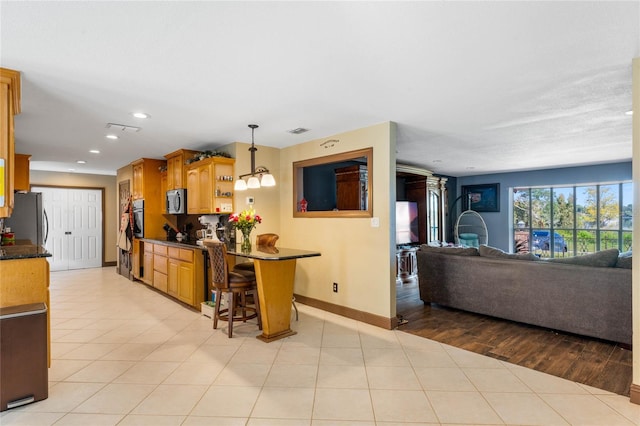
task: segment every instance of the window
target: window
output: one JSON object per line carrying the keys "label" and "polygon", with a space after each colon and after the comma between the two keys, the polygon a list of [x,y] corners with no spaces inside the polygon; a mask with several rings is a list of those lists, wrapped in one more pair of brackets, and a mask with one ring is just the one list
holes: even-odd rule
{"label": "window", "polygon": [[515,188],[513,200],[513,229],[516,252],[530,251],[544,257],[577,256],[613,248],[625,251],[631,250],[632,241],[633,203],[632,182],[621,182],[619,183],[578,186]]}

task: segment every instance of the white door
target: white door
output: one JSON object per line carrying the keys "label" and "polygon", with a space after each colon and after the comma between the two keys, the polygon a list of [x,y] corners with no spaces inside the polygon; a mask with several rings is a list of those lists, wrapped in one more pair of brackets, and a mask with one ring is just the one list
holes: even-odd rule
{"label": "white door", "polygon": [[51,271],[102,267],[102,190],[37,187],[32,187],[32,192],[41,192],[43,196],[43,204],[49,220],[49,231],[45,247],[53,256],[48,258]]}

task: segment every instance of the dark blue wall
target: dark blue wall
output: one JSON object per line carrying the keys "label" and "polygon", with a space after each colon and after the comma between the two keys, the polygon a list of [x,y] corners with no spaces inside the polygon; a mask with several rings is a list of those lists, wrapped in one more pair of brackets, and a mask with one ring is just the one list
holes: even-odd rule
{"label": "dark blue wall", "polygon": [[[632,181],[632,162],[626,162],[600,165],[542,170],[507,173],[459,177],[457,181],[457,195],[461,194],[461,186],[470,185],[500,183],[500,212],[481,214],[487,225],[489,236],[489,245],[511,251],[512,239],[511,221],[510,217],[513,189],[518,187],[571,185],[625,181]],[[456,212],[450,212],[453,220],[460,212],[460,203],[458,202],[455,207]]]}

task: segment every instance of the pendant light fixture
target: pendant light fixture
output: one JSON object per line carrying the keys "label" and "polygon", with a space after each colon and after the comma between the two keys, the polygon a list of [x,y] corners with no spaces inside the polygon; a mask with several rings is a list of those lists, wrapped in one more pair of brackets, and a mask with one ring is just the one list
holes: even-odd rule
{"label": "pendant light fixture", "polygon": [[[263,166],[255,167],[255,153],[257,150],[254,143],[254,130],[260,126],[253,124],[249,124],[248,127],[252,129],[251,147],[249,148],[251,159],[251,171],[250,173],[239,176],[234,185],[234,191],[241,191],[249,189],[256,189],[262,187],[268,187],[277,185],[273,176],[266,167]],[[243,179],[248,176],[250,178],[246,181]]]}

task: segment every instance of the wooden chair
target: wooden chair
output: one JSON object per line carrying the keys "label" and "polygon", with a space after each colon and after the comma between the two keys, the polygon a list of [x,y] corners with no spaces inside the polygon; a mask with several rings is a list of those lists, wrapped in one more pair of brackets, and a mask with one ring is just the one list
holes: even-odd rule
{"label": "wooden chair", "polygon": [[[260,331],[262,328],[255,274],[248,271],[241,272],[229,271],[227,260],[226,246],[222,242],[210,240],[204,240],[204,244],[208,251],[210,265],[212,273],[212,283],[214,288],[211,292],[215,294],[215,303],[213,319],[213,328],[217,329],[218,320],[228,321],[228,338],[232,337],[234,320],[245,322],[256,317]],[[221,300],[223,295],[227,295],[227,305],[226,309],[221,309]],[[252,296],[254,306],[248,306],[248,295]]]}
{"label": "wooden chair", "polygon": [[[266,233],[264,234],[260,234],[256,236],[256,245],[259,246],[274,247],[279,237],[276,233]],[[255,273],[255,269],[254,264],[251,260],[247,262],[243,262],[235,265],[234,271],[242,273],[248,271]],[[292,299],[292,305],[295,311],[295,316],[297,322],[299,317],[299,316],[296,304],[295,303],[295,296]]]}

